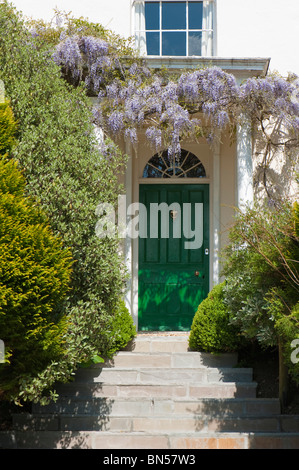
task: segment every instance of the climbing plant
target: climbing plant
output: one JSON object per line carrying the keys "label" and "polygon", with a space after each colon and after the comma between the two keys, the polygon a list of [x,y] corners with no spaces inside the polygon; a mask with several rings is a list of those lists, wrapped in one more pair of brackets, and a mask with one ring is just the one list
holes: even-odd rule
{"label": "climbing plant", "polygon": [[136,57],[133,50],[108,36],[93,30],[94,24],[87,28],[88,23],[76,22],[67,18],[64,26],[60,25],[60,36],[55,45],[53,56],[54,60],[61,68],[65,79],[74,84],[83,83],[88,93],[98,98],[94,111],[94,121],[110,135],[115,136],[123,135],[134,143],[138,142],[138,129],[144,129],[146,137],[155,150],[167,147],[170,154],[180,154],[180,141],[191,136],[194,138],[203,137],[211,144],[220,139],[223,129],[234,139],[236,126],[243,123],[244,115],[251,123],[256,142],[255,155],[255,179],[257,191],[263,190],[263,194],[273,201],[276,189],[285,187],[287,180],[278,181],[279,177],[275,177],[275,161],[283,159],[285,173],[291,174],[298,161],[299,101],[299,79],[294,75],[284,78],[275,73],[265,77],[249,78],[239,85],[234,76],[215,66],[197,70],[187,70],[180,73],[172,73],[168,69],[154,70],[147,67],[145,61]]}

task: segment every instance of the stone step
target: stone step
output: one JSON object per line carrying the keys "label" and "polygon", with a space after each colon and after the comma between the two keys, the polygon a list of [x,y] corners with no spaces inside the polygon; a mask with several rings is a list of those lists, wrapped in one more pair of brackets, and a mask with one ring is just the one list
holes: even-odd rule
{"label": "stone step", "polygon": [[[61,398],[55,403],[53,402],[48,405],[44,406],[33,404],[32,409],[33,414],[84,414],[118,416],[159,416],[162,414],[170,414],[177,416],[190,414],[192,416],[200,415],[228,417],[242,417],[255,416],[280,415],[280,404],[278,399],[248,399],[250,398],[239,399],[235,398],[231,399],[188,399],[134,398],[115,398],[111,399],[103,398],[80,398],[76,397],[72,398]],[[21,414],[16,414],[15,418],[21,417]]]}
{"label": "stone step", "polygon": [[279,399],[264,399],[256,398],[257,383],[253,381],[253,369],[237,367],[237,354],[211,354],[188,351],[188,333],[139,334],[124,351],[119,352],[114,358],[103,365],[97,365],[88,369],[82,368],[77,371],[73,382],[58,385],[59,400],[47,406],[32,405],[32,414],[24,413],[14,416],[14,432],[0,432],[0,448],[37,449],[75,448],[86,449],[225,449],[229,448],[236,449],[263,448],[292,449],[299,448],[299,417],[280,415]]}
{"label": "stone step", "polygon": [[121,351],[111,360],[106,361],[104,366],[107,367],[127,368],[131,367],[154,368],[197,368],[210,367],[223,368],[236,367],[238,358],[236,354],[218,354],[220,355],[197,352],[174,352],[176,353],[166,352],[149,353]]}
{"label": "stone step", "polygon": [[222,432],[295,432],[299,432],[299,416],[271,416],[263,417],[259,416],[241,417],[214,417],[206,415],[199,415],[193,416],[187,415],[175,416],[171,414],[158,416],[110,416],[88,415],[79,413],[73,414],[61,414],[35,415],[25,414],[19,419],[14,422],[14,430],[31,431],[99,431],[122,432],[141,432],[154,434],[167,432],[165,433]]}
{"label": "stone step", "polygon": [[[149,454],[154,450],[159,449],[163,450],[172,449],[176,450],[195,449],[299,449],[299,434],[293,433],[222,433],[213,432],[205,433],[201,432],[185,433],[122,433],[98,431],[59,431],[25,432],[19,431],[9,432],[1,431],[0,436],[0,449],[118,449],[150,449]],[[148,459],[146,452],[142,455],[142,459]]]}
{"label": "stone step", "polygon": [[128,367],[129,368],[121,367],[104,367],[96,366],[91,368],[78,370],[76,376],[76,380],[81,382],[84,381],[95,383],[116,384],[165,384],[180,383],[185,384],[191,382],[211,383],[218,382],[248,382],[252,381],[252,368],[209,368],[205,367],[201,368],[174,368]]}
{"label": "stone step", "polygon": [[125,349],[129,351],[138,352],[154,353],[161,352],[163,353],[168,352],[172,353],[183,352],[187,352],[189,348],[189,333],[175,334],[170,333],[166,334],[161,333],[157,334],[139,333],[136,338],[135,338],[129,343]]}
{"label": "stone step", "polygon": [[160,385],[159,383],[151,384],[114,384],[81,382],[74,382],[57,387],[59,396],[80,397],[104,397],[108,399],[112,399],[116,397],[131,398],[186,398],[217,398],[221,399],[228,398],[255,398],[256,394],[257,382],[234,383],[225,382],[207,383],[175,383]]}

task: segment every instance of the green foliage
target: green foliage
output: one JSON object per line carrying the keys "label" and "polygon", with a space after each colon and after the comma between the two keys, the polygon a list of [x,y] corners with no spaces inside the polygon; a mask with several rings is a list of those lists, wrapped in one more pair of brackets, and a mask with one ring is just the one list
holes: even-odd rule
{"label": "green foliage", "polygon": [[0,161],[0,337],[4,342],[7,355],[7,363],[0,368],[1,384],[8,396],[18,391],[18,382],[21,377],[39,372],[53,360],[61,357],[64,348],[63,339],[66,328],[66,320],[61,308],[62,304],[69,289],[72,260],[69,250],[63,249],[61,240],[52,234],[46,216],[24,195],[25,181],[15,162],[2,157]]}
{"label": "green foliage", "polygon": [[[298,348],[299,344],[299,301],[292,307],[291,311],[286,315],[285,311],[284,294],[277,289],[268,294],[269,306],[269,313],[275,321],[274,326],[277,336],[283,347],[283,359],[288,369],[290,375],[295,383],[299,384],[299,364],[297,356],[293,358],[294,347]],[[297,340],[295,345],[292,343]]]}
{"label": "green foliage", "polygon": [[285,352],[285,361],[289,364],[291,374],[298,379],[297,365],[290,362],[290,346],[292,341],[298,337],[298,315],[299,283],[298,261],[299,257],[298,204],[293,205],[285,201],[280,203],[279,207],[249,208],[244,212],[238,214],[234,225],[230,232],[230,243],[225,251],[223,272],[227,281],[224,290],[224,300],[229,310],[232,323],[240,328],[245,337],[258,341],[262,347],[268,347],[282,345]]}
{"label": "green foliage", "polygon": [[[134,62],[138,59],[138,55],[134,45],[134,37],[124,38],[98,23],[94,23],[83,17],[77,18],[73,17],[70,12],[64,12],[56,10],[55,15],[52,21],[47,23],[42,20],[26,20],[26,26],[29,30],[35,39],[35,46],[39,48],[41,47],[50,48],[53,54],[57,46],[67,42],[71,39],[75,39],[78,43],[81,53],[81,60],[77,56],[75,61],[78,68],[75,73],[75,77],[69,72],[70,62],[66,67],[61,64],[61,71],[65,79],[73,85],[77,86],[80,82],[84,82],[87,75],[96,76],[96,70],[105,70],[105,81],[112,82],[116,79],[125,79],[125,70]],[[98,61],[98,53],[93,50],[91,58],[86,50],[83,42],[84,38],[94,43],[95,42],[107,45],[107,53],[106,60],[102,61]],[[94,96],[98,95],[98,89],[94,90],[93,85],[85,83],[87,93]],[[74,50],[71,46],[71,52],[68,58],[72,61],[71,57]],[[113,61],[117,64],[116,68],[112,66]]]}
{"label": "green foliage", "polygon": [[0,153],[2,154],[9,151],[15,143],[15,137],[17,126],[13,113],[8,101],[3,101],[5,102],[0,102]]}
{"label": "green foliage", "polygon": [[114,353],[124,348],[136,335],[136,328],[133,322],[132,317],[127,309],[123,300],[121,300],[117,306],[116,312],[111,321],[111,333],[112,343],[108,352],[108,356],[113,356]]}
{"label": "green foliage", "polygon": [[55,14],[53,20],[50,22],[46,22],[42,20],[38,20],[30,19],[26,20],[26,25],[34,36],[38,36],[39,40],[39,43],[46,43],[49,45],[56,45],[64,38],[71,36],[76,36],[80,37],[85,36],[90,36],[104,40],[111,44],[115,53],[119,54],[119,56],[136,57],[137,54],[133,44],[133,38],[124,38],[112,31],[106,28],[101,24],[92,22],[83,17],[76,18],[69,12],[55,10]]}
{"label": "green foliage", "polygon": [[14,10],[6,2],[0,5],[0,77],[3,81],[18,123],[18,144],[13,153],[23,171],[27,183],[26,191],[46,213],[52,230],[60,236],[64,246],[70,248],[74,262],[70,290],[64,304],[64,313],[67,317],[67,328],[64,338],[65,354],[35,377],[23,377],[20,386],[20,395],[23,400],[44,400],[46,395],[51,396],[55,381],[66,381],[71,377],[78,364],[86,362],[96,355],[105,356],[111,345],[110,324],[125,284],[125,269],[119,253],[118,239],[96,237],[95,230],[97,221],[96,208],[99,203],[108,202],[116,206],[117,197],[120,193],[119,176],[125,166],[126,158],[112,142],[107,139],[100,152],[92,123],[91,103],[82,87],[73,88],[62,79],[60,69],[54,64],[49,47],[36,42]]}
{"label": "green foliage", "polygon": [[224,292],[223,294],[224,283],[214,287],[205,300],[201,302],[194,317],[189,338],[189,345],[192,350],[204,351],[213,353],[230,352],[234,351],[238,348],[239,342],[239,334],[238,329],[230,324],[229,312],[224,302]]}

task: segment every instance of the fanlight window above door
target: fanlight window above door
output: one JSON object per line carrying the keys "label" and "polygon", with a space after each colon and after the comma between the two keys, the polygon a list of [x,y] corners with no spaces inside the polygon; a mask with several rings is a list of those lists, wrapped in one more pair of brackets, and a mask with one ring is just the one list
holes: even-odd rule
{"label": "fanlight window above door", "polygon": [[206,172],[203,165],[196,155],[190,152],[182,149],[180,157],[174,156],[169,156],[167,150],[155,154],[148,162],[143,171],[143,178],[201,178],[206,177]]}

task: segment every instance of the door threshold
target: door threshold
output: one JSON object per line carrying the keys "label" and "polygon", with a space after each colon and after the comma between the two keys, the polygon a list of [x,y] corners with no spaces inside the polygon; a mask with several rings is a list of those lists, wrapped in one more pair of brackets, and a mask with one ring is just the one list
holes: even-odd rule
{"label": "door threshold", "polygon": [[190,332],[191,331],[139,331],[137,332],[138,336],[141,335],[160,336],[189,336]]}

